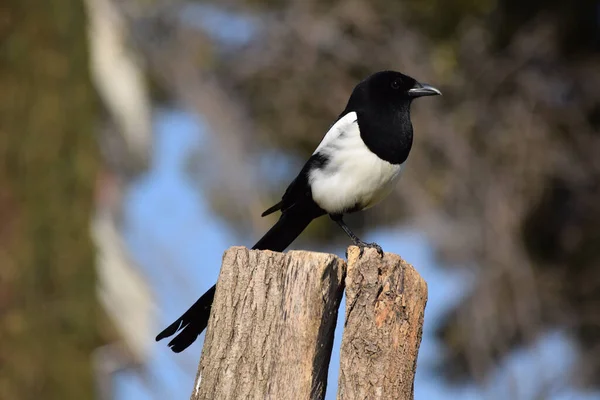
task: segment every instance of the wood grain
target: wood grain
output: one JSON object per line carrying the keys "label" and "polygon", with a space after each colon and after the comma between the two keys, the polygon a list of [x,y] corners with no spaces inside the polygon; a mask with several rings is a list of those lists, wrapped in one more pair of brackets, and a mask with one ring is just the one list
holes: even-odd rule
{"label": "wood grain", "polygon": [[291,251],[286,254],[268,251],[256,251],[234,246],[225,252],[196,381],[191,399],[275,399],[279,400],[324,399],[327,374],[339,304],[342,297],[346,263],[335,255],[300,251]]}
{"label": "wood grain", "polygon": [[386,253],[382,259],[374,249],[366,249],[363,256],[359,257],[358,247],[350,247],[348,254],[348,268],[346,280],[346,309],[345,324],[341,349],[340,372],[337,398],[341,400],[368,399],[413,399],[417,357],[422,335],[424,312],[427,300],[427,284],[414,268],[397,255]]}

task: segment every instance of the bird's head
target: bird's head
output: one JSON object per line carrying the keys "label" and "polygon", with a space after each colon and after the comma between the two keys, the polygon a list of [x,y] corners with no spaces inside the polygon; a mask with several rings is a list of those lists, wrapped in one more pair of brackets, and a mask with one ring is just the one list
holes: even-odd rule
{"label": "bird's head", "polygon": [[419,82],[411,77],[395,71],[381,71],[370,76],[357,85],[352,96],[358,95],[360,100],[382,105],[384,104],[397,105],[409,105],[414,99],[419,97],[441,95],[440,91],[432,86]]}

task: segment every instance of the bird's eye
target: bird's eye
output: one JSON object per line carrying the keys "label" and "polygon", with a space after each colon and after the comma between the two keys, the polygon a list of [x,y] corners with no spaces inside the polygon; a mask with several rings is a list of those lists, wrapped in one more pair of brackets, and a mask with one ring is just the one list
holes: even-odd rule
{"label": "bird's eye", "polygon": [[395,90],[400,88],[400,82],[398,80],[394,80],[391,84],[392,89],[396,89]]}

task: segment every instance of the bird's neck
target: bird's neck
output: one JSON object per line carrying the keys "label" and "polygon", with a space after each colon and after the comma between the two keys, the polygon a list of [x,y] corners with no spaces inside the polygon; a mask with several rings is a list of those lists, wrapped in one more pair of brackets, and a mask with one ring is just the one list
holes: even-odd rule
{"label": "bird's neck", "polygon": [[375,154],[380,158],[393,164],[401,164],[405,162],[411,149],[413,140],[413,131],[410,119],[410,104],[398,106],[392,109],[384,109],[378,108],[377,111],[366,111],[358,113],[358,122],[362,138],[366,146]]}

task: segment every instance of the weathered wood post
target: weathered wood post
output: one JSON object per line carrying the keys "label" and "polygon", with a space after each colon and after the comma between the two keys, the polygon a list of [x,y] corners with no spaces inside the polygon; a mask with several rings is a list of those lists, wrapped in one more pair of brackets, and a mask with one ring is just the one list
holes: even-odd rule
{"label": "weathered wood post", "polygon": [[342,297],[345,262],[335,255],[297,251],[291,251],[286,254],[268,251],[257,251],[235,246],[225,252],[194,389],[191,399],[195,400],[254,399],[292,400],[303,399],[323,399],[338,309]]}
{"label": "weathered wood post", "polygon": [[351,247],[348,253],[348,268],[346,280],[346,315],[341,347],[339,385],[337,398],[341,400],[368,399],[397,399],[402,400],[413,399],[414,383],[418,352],[421,340],[425,307],[427,300],[427,284],[413,267],[395,254],[386,253],[382,260],[375,250],[367,249],[359,259],[359,248]]}
{"label": "weathered wood post", "polygon": [[347,287],[346,319],[341,352],[341,365],[338,395],[339,399],[412,399],[413,383],[427,293],[426,284],[413,268],[396,255],[387,254],[381,259],[375,251],[368,248],[360,259],[357,248],[350,247],[348,268],[344,261],[334,255],[293,250],[285,254],[268,251],[256,251],[234,246],[225,252],[203,350],[191,399],[241,399],[308,400],[324,398],[335,325],[345,280]]}

